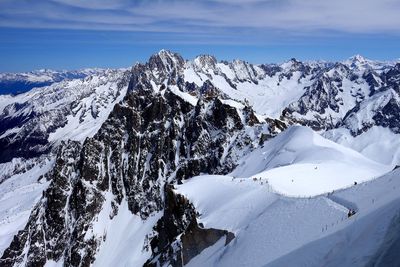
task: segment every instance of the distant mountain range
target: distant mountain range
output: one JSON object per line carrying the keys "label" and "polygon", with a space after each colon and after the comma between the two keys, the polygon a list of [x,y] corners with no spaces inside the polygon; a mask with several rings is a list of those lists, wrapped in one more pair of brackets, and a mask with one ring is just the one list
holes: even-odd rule
{"label": "distant mountain range", "polygon": [[0,94],[18,94],[26,92],[36,87],[41,87],[48,86],[56,82],[59,82],[65,80],[78,79],[83,78],[90,75],[98,74],[105,71],[105,70],[97,68],[91,69],[86,69],[74,71],[58,71],[46,69],[43,69],[35,71],[18,73],[0,73]]}

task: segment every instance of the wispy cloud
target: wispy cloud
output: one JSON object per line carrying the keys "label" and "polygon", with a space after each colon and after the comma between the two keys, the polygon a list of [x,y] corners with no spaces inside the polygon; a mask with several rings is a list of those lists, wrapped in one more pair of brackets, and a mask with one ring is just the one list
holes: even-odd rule
{"label": "wispy cloud", "polygon": [[255,40],[261,37],[270,35],[277,36],[318,35],[330,33],[373,34],[400,34],[400,2],[396,0],[337,0],[333,1],[309,0],[209,0],[197,1],[174,0],[168,1],[156,0],[152,1],[148,0],[131,1],[127,0],[51,0],[34,1],[24,0],[19,1],[9,0],[2,0],[0,4],[0,27],[67,29],[77,29],[123,31],[158,33],[173,33],[186,35],[199,40],[205,36],[231,39],[235,36],[238,41],[244,36],[256,35]]}

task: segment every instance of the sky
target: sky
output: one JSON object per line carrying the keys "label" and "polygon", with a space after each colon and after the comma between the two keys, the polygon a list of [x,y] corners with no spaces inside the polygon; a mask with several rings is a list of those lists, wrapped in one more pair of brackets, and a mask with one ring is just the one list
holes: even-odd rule
{"label": "sky", "polygon": [[293,58],[304,60],[343,60],[358,53],[368,58],[383,60],[394,60],[400,58],[400,0],[204,0],[62,0],[0,0],[0,72],[15,72],[46,68],[55,69],[79,69],[89,67],[129,67],[138,61],[143,63],[154,53],[162,49],[168,49],[181,54],[184,58],[191,59],[200,54],[211,54],[222,60],[242,59],[254,63],[278,63]]}

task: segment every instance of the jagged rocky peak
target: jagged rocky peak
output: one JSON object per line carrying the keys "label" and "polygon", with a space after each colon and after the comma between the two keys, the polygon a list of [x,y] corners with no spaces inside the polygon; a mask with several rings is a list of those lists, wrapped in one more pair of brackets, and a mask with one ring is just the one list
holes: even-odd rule
{"label": "jagged rocky peak", "polygon": [[355,136],[367,131],[369,129],[374,126],[380,126],[391,129],[395,133],[400,133],[400,120],[398,115],[400,111],[400,97],[396,91],[392,89],[389,89],[385,91],[376,91],[372,96],[359,104],[349,111],[343,120],[343,125],[350,130],[351,134]]}
{"label": "jagged rocky peak", "polygon": [[264,75],[264,73],[261,68],[258,67],[245,61],[237,59],[235,59],[229,64],[231,69],[234,71],[236,78],[235,80],[238,82],[247,82],[258,83],[258,79]]}
{"label": "jagged rocky peak", "polygon": [[265,73],[265,74],[271,77],[278,73],[282,71],[282,69],[279,65],[275,64],[262,64],[259,66]]}
{"label": "jagged rocky peak", "polygon": [[157,53],[151,56],[148,63],[150,69],[155,70],[169,72],[175,71],[182,68],[184,65],[185,61],[178,53],[170,52],[172,51],[162,49]]}
{"label": "jagged rocky peak", "polygon": [[353,56],[348,59],[352,61],[352,62],[356,62],[363,63],[367,62],[367,59],[361,55],[359,54],[357,54]]}
{"label": "jagged rocky peak", "polygon": [[344,62],[345,65],[349,66],[349,68],[360,71],[364,71],[368,69],[373,69],[377,67],[375,62],[364,57],[362,55],[356,54]]}
{"label": "jagged rocky peak", "polygon": [[288,71],[290,70],[294,71],[298,71],[304,68],[305,65],[300,61],[295,58],[291,58],[290,60],[285,62],[282,65],[281,63],[281,68]]}
{"label": "jagged rocky peak", "polygon": [[347,76],[350,72],[350,70],[348,66],[340,62],[336,62],[328,69],[328,73],[329,71],[333,72],[337,72],[340,76],[340,74]]}
{"label": "jagged rocky peak", "polygon": [[152,81],[157,87],[157,92],[162,84],[171,84],[176,85],[183,82],[182,74],[185,64],[185,60],[177,53],[172,52],[168,50],[163,49],[157,53],[152,55],[149,59],[147,63],[143,64],[139,63],[135,64],[132,70],[132,77],[130,83],[129,90],[139,86],[143,89],[145,88],[150,89],[155,89],[151,83]]}
{"label": "jagged rocky peak", "polygon": [[193,62],[196,69],[200,70],[205,69],[210,69],[215,70],[216,68],[217,60],[214,56],[210,55],[200,55],[196,57]]}
{"label": "jagged rocky peak", "polygon": [[281,64],[280,66],[281,72],[279,78],[280,82],[281,80],[282,82],[283,78],[287,78],[288,80],[292,78],[294,73],[296,72],[300,72],[300,76],[298,81],[300,81],[300,79],[305,77],[311,73],[312,68],[308,65],[294,58],[293,58],[288,61]]}
{"label": "jagged rocky peak", "polygon": [[[5,148],[24,148],[23,144],[48,146],[48,140],[63,140],[54,138],[55,129],[63,129],[60,133],[70,137],[67,126],[73,123],[82,124],[81,130],[93,126],[85,123],[96,122],[92,135],[79,141],[61,142],[55,161],[55,168],[44,176],[51,182],[31,214],[28,224],[16,236],[0,260],[0,266],[12,265],[26,259],[28,265],[43,264],[48,260],[61,261],[70,266],[88,266],[99,259],[99,251],[110,238],[105,227],[116,222],[125,210],[129,216],[136,217],[144,224],[149,223],[147,235],[142,248],[133,252],[148,251],[143,262],[148,266],[168,265],[181,266],[223,237],[227,243],[234,238],[233,233],[220,229],[206,228],[198,222],[199,214],[189,200],[175,191],[174,186],[201,174],[227,174],[237,166],[242,158],[261,146],[290,124],[306,125],[318,130],[346,127],[354,136],[375,125],[388,128],[400,134],[400,102],[399,91],[400,63],[381,73],[372,68],[361,71],[352,68],[344,62],[327,64],[303,62],[293,59],[281,65],[253,65],[244,61],[219,62],[211,55],[201,55],[187,62],[178,54],[162,49],[145,63],[135,65],[130,72],[111,74],[55,85],[42,92],[52,93],[47,102],[46,94],[37,95],[34,102],[16,102],[6,106],[0,116],[0,136],[7,136],[0,143]],[[63,102],[55,109],[39,114],[36,108]],[[283,107],[273,117],[269,107],[274,105]],[[53,128],[39,131],[43,124]],[[28,168],[29,163],[14,169]],[[377,91],[368,96],[373,86]],[[258,117],[253,108],[263,115]],[[9,140],[18,140],[15,146]],[[277,103],[280,97],[286,100]]]}
{"label": "jagged rocky peak", "polygon": [[377,88],[381,87],[385,84],[384,83],[380,75],[375,71],[371,69],[366,71],[365,71],[362,77],[367,82],[370,87],[370,96],[373,95],[376,89]]}
{"label": "jagged rocky peak", "polygon": [[238,70],[243,70],[247,69],[252,68],[252,64],[249,63],[243,60],[238,59],[234,59],[231,63],[231,67],[232,65],[233,69]]}

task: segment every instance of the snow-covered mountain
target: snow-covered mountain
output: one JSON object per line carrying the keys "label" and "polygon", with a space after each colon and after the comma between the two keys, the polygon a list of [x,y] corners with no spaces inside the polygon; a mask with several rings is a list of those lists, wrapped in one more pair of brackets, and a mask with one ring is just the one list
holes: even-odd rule
{"label": "snow-covered mountain", "polygon": [[5,94],[17,94],[25,92],[31,90],[32,88],[39,87],[47,86],[59,81],[68,80],[82,78],[92,75],[100,74],[107,70],[96,68],[91,69],[85,69],[74,71],[59,71],[44,69],[29,72],[19,73],[0,73],[0,95]]}
{"label": "snow-covered mountain", "polygon": [[[376,62],[357,55],[343,62],[301,62],[293,58],[285,63],[255,65],[241,60],[221,61],[210,55],[201,55],[192,60],[185,60],[178,54],[163,49],[143,64],[138,63],[129,70],[104,70],[76,79],[67,79],[14,96],[0,95],[0,190],[2,194],[0,208],[0,266],[11,266],[295,266],[298,257],[304,266],[384,264],[386,254],[396,266],[400,261],[392,252],[399,237],[389,232],[396,228],[398,193],[397,170],[392,171],[399,163],[399,108],[400,62]],[[356,253],[337,248],[346,240],[355,244],[362,239],[369,247],[358,249]],[[373,236],[363,235],[376,221],[380,214],[387,216],[373,230]],[[350,208],[358,213],[348,218]],[[346,255],[339,258],[337,250]]]}
{"label": "snow-covered mountain", "polygon": [[26,93],[15,96],[5,95],[0,96],[0,144],[2,148],[0,152],[0,162],[6,162],[16,157],[23,157],[27,158],[34,157],[49,151],[53,144],[66,139],[83,140],[88,136],[93,135],[105,120],[115,104],[121,100],[126,93],[130,76],[129,71],[117,70],[108,70],[101,74],[90,76],[81,79],[67,80],[44,87],[34,89]]}

